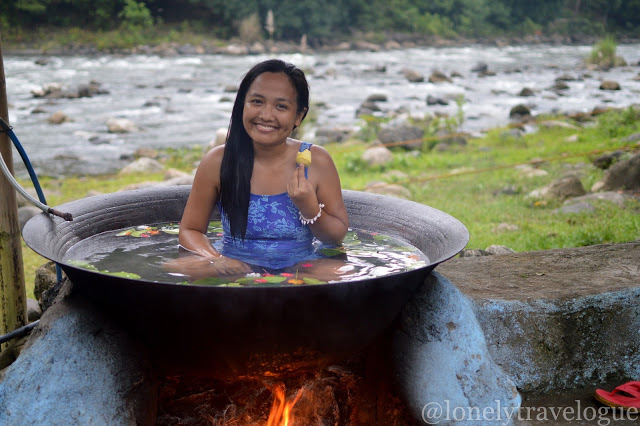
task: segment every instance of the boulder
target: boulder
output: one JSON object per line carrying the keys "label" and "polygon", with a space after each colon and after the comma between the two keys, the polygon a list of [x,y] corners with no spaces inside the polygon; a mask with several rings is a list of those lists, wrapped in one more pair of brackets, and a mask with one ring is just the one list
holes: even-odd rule
{"label": "boulder", "polygon": [[598,190],[608,191],[619,190],[632,190],[640,188],[640,154],[637,154],[627,160],[618,161],[608,169],[600,183],[596,183],[598,186]]}
{"label": "boulder", "polygon": [[122,175],[126,174],[141,173],[154,173],[162,171],[164,167],[161,163],[156,160],[146,157],[141,157],[123,168],[123,169],[118,173]]}
{"label": "boulder", "polygon": [[422,146],[422,138],[424,135],[424,131],[422,128],[405,123],[401,123],[401,124],[386,126],[379,130],[377,136],[380,141],[384,144],[407,141],[414,141],[402,146],[406,149],[420,149]]}
{"label": "boulder", "polygon": [[46,121],[50,124],[56,124],[56,125],[65,123],[66,122],[72,122],[73,120],[63,112],[61,111],[55,111]]}
{"label": "boulder", "polygon": [[4,371],[4,378],[0,384],[0,424],[10,425],[25,424],[105,424],[120,425],[153,424],[155,418],[157,392],[151,365],[145,349],[95,307],[80,297],[69,297],[71,283],[67,280],[63,291],[51,308],[46,311],[16,360]]}
{"label": "boulder", "polygon": [[430,275],[401,313],[398,326],[394,333],[393,361],[400,390],[415,418],[430,424],[465,424],[469,418],[461,418],[461,422],[450,423],[456,408],[473,407],[481,413],[498,407],[515,412],[522,402],[519,392],[509,376],[492,360],[482,328],[474,313],[473,303],[466,297],[448,280],[436,271]]}
{"label": "boulder", "polygon": [[383,166],[393,161],[393,153],[387,148],[383,146],[377,146],[368,149],[363,153],[361,158],[370,166]]}
{"label": "boulder", "polygon": [[548,186],[532,191],[529,195],[529,197],[536,198],[553,199],[564,200],[568,198],[581,196],[587,194],[579,178],[575,175],[569,175],[551,182]]}
{"label": "boulder", "polygon": [[603,170],[607,169],[616,162],[619,161],[623,153],[622,151],[614,151],[616,152],[604,154],[596,158],[591,163],[596,167]]}
{"label": "boulder", "polygon": [[614,81],[607,80],[602,82],[599,88],[601,90],[607,90],[612,91],[621,90],[621,87],[619,83]]}
{"label": "boulder", "polygon": [[365,192],[380,194],[409,200],[411,199],[411,195],[410,191],[406,188],[400,185],[383,182],[375,182],[367,185],[365,189]]}
{"label": "boulder", "polygon": [[535,95],[534,91],[532,89],[525,87],[519,92],[518,96],[525,97],[530,97]]}
{"label": "boulder", "polygon": [[429,94],[427,97],[426,101],[427,105],[433,106],[434,105],[441,105],[445,106],[449,104],[448,101],[445,100],[439,97],[435,97],[435,96]]}
{"label": "boulder", "polygon": [[109,133],[127,133],[139,130],[133,121],[125,118],[111,118],[106,121],[107,128]]}
{"label": "boulder", "polygon": [[418,72],[414,70],[409,69],[405,69],[403,72],[404,77],[410,82],[415,83],[419,83],[424,82],[424,76]]}
{"label": "boulder", "polygon": [[520,120],[531,117],[531,109],[527,106],[523,104],[518,104],[511,108],[509,113],[509,117],[512,119]]}
{"label": "boulder", "polygon": [[428,81],[431,83],[451,82],[452,80],[445,74],[439,71],[433,71],[429,77]]}

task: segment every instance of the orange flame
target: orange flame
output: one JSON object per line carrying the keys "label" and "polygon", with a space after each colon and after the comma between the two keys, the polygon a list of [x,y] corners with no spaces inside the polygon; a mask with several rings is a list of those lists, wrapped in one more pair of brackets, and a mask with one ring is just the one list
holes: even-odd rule
{"label": "orange flame", "polygon": [[286,401],[285,389],[283,384],[277,384],[273,391],[274,399],[270,413],[267,422],[267,426],[286,426],[293,425],[294,418],[291,411],[300,398],[303,392],[303,388],[299,389],[292,401]]}

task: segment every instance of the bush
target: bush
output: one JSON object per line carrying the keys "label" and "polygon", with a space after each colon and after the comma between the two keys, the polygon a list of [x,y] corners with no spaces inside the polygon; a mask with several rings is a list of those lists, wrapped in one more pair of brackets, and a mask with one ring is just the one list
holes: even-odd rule
{"label": "bush", "polygon": [[240,21],[238,31],[240,39],[245,43],[249,43],[263,40],[263,35],[260,20],[257,13],[254,13]]}
{"label": "bush", "polygon": [[615,66],[624,65],[624,60],[616,55],[617,44],[612,36],[608,36],[596,43],[592,50],[587,62],[591,64],[596,65],[602,68],[610,68]]}
{"label": "bush", "polygon": [[125,5],[121,12],[117,15],[121,20],[121,27],[131,31],[138,31],[147,29],[153,26],[153,19],[149,10],[143,2],[138,2],[134,0],[125,0]]}

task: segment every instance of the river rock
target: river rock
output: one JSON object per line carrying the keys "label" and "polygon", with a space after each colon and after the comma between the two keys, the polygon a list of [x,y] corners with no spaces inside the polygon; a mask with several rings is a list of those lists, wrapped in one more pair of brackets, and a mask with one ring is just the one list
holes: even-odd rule
{"label": "river rock", "polygon": [[61,111],[55,111],[47,120],[48,124],[53,124],[57,125],[62,124],[66,122],[73,122],[73,120],[63,112]]}
{"label": "river rock", "polygon": [[134,153],[134,156],[139,158],[142,157],[146,157],[154,159],[158,158],[159,154],[158,150],[152,148],[146,147],[138,147]]}
{"label": "river rock", "polygon": [[636,154],[628,160],[618,161],[609,168],[601,181],[596,183],[592,189],[592,191],[609,191],[625,189],[632,190],[640,188],[640,154]]}
{"label": "river rock", "polygon": [[561,94],[559,92],[565,91],[570,89],[569,85],[563,81],[557,81],[548,89],[550,90],[559,94]]}
{"label": "river rock", "polygon": [[445,74],[439,71],[433,71],[429,77],[428,81],[431,83],[451,82],[452,80]]}
{"label": "river rock", "polygon": [[404,77],[410,82],[415,83],[419,83],[424,82],[424,76],[418,72],[414,70],[408,69],[404,69],[403,72]]}
{"label": "river rock", "polygon": [[605,90],[614,91],[621,90],[621,87],[619,83],[615,81],[605,80],[607,81],[603,81],[600,85],[600,90]]}
{"label": "river rock", "polygon": [[124,118],[109,118],[106,123],[107,127],[109,133],[127,133],[137,131],[138,129],[134,122],[132,120]]}
{"label": "river rock", "polygon": [[448,101],[445,100],[439,97],[436,97],[430,94],[427,97],[426,101],[427,105],[433,106],[434,105],[441,105],[445,106],[449,104]]}
{"label": "river rock", "polygon": [[31,90],[31,94],[35,97],[38,98],[57,93],[62,91],[62,84],[53,82],[51,83],[47,83],[38,89]]}
{"label": "river rock", "polygon": [[578,203],[596,201],[594,200],[608,202],[616,205],[621,208],[625,208],[625,202],[629,197],[624,195],[624,194],[612,191],[608,191],[606,192],[602,192],[586,194],[582,196],[571,198],[564,201],[564,204],[567,205]]}
{"label": "river rock", "polygon": [[509,113],[509,117],[512,119],[520,120],[524,119],[532,117],[531,116],[531,109],[527,106],[523,104],[518,104],[511,108]]}
{"label": "river rock", "polygon": [[401,124],[386,126],[380,129],[377,135],[378,139],[384,144],[421,139],[413,142],[402,146],[407,150],[412,149],[420,149],[422,146],[422,138],[424,135],[424,131],[422,128],[405,123],[401,123]]}
{"label": "river rock", "polygon": [[399,324],[393,335],[393,359],[400,390],[415,418],[430,424],[467,424],[467,422],[450,422],[455,407],[473,407],[481,413],[487,408],[502,407],[509,410],[515,410],[521,405],[521,398],[515,385],[507,374],[492,360],[482,328],[475,315],[472,302],[466,297],[448,280],[438,272],[431,273],[400,315]]}
{"label": "river rock", "polygon": [[366,102],[386,102],[389,100],[388,99],[387,95],[383,94],[372,94],[367,97]]}
{"label": "river rock", "polygon": [[480,62],[475,65],[475,66],[471,68],[471,72],[480,73],[488,71],[488,67],[487,63],[483,62]]}
{"label": "river rock", "polygon": [[165,168],[161,163],[156,160],[146,157],[141,157],[123,168],[119,173],[121,175],[139,173],[156,173],[161,171]]}
{"label": "river rock", "polygon": [[564,82],[571,81],[575,81],[578,79],[574,76],[569,74],[563,74],[555,79],[557,80],[555,81],[566,81]]}
{"label": "river rock", "polygon": [[368,149],[362,154],[361,158],[370,166],[383,166],[393,161],[393,153],[387,148],[383,146],[377,146]]}
{"label": "river rock", "polygon": [[535,95],[534,91],[531,89],[527,87],[524,87],[518,94],[518,96],[525,97],[530,97]]}
{"label": "river rock", "polygon": [[355,114],[357,118],[363,115],[372,115],[373,113],[382,111],[382,109],[378,106],[377,102],[365,101],[358,107]]}

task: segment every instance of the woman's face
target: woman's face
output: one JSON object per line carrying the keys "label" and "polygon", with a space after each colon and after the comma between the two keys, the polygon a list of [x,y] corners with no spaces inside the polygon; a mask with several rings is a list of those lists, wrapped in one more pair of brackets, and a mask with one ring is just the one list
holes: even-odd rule
{"label": "woman's face", "polygon": [[243,115],[243,125],[254,143],[269,145],[284,142],[290,135],[295,127],[300,125],[304,111],[297,113],[297,93],[295,87],[284,73],[264,72],[256,77],[250,86],[245,97]]}

